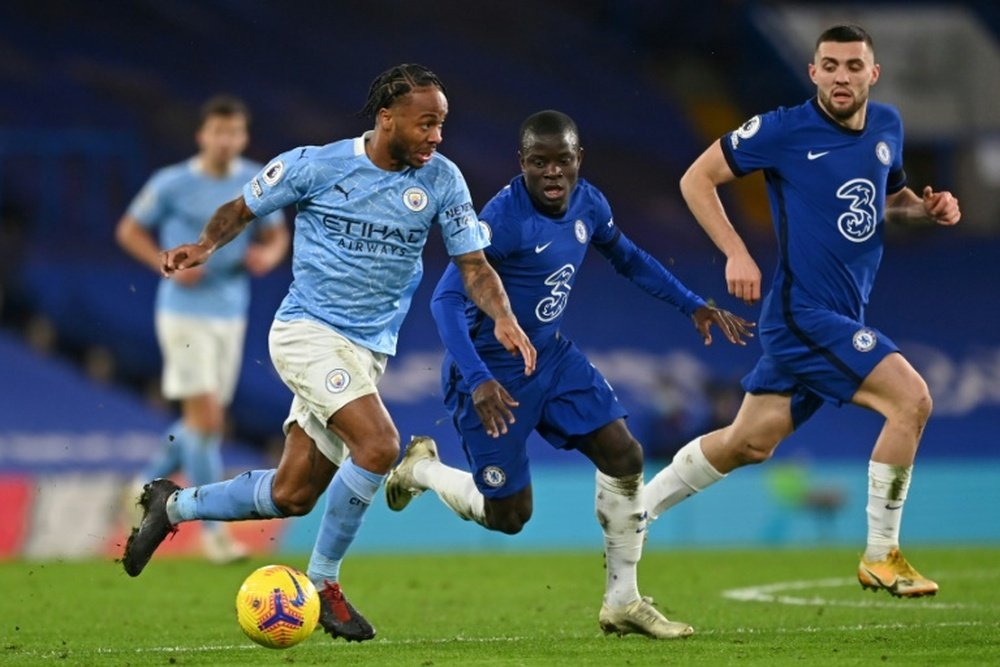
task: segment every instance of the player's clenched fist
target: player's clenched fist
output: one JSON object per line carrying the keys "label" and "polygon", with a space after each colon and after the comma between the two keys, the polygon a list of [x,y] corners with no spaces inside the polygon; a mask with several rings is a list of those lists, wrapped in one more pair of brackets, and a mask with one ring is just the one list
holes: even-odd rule
{"label": "player's clenched fist", "polygon": [[729,293],[749,305],[753,304],[760,299],[761,291],[761,272],[756,264],[749,254],[733,255],[727,262],[725,273]]}
{"label": "player's clenched fist", "polygon": [[164,277],[168,277],[177,271],[198,266],[205,263],[211,254],[210,250],[198,244],[185,244],[161,253],[161,272]]}
{"label": "player's clenched fist", "polygon": [[931,186],[925,186],[922,195],[923,204],[928,216],[939,224],[946,225],[954,225],[960,220],[961,216],[958,200],[949,191],[934,192]]}

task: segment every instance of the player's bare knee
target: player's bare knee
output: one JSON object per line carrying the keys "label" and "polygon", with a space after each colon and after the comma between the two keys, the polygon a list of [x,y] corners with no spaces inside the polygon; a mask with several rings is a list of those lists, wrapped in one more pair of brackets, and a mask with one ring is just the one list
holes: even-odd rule
{"label": "player's bare knee", "polygon": [[304,486],[289,484],[280,485],[275,483],[272,488],[272,500],[283,516],[304,516],[312,510],[318,498],[319,494],[308,485]]}
{"label": "player's bare knee", "polygon": [[532,507],[531,503],[518,502],[514,504],[507,502],[503,504],[487,501],[485,508],[485,523],[487,528],[510,535],[518,534],[530,519],[532,514]]}
{"label": "player's bare knee", "polygon": [[930,416],[933,408],[933,401],[925,384],[921,383],[914,387],[898,400],[890,417],[918,432],[922,431]]}
{"label": "player's bare knee", "polygon": [[747,442],[743,444],[738,451],[739,460],[742,465],[755,465],[763,463],[771,458],[774,450],[774,445],[768,446],[762,443]]}
{"label": "player's bare knee", "polygon": [[[642,472],[643,468],[643,451],[639,442],[631,436],[621,449],[615,459],[616,474],[612,476],[619,477],[623,477],[637,474]],[[606,471],[607,474],[613,474]]]}
{"label": "player's bare knee", "polygon": [[371,470],[381,473],[387,473],[395,463],[398,458],[400,451],[400,442],[398,433],[394,428],[390,431],[379,435],[381,436],[374,440],[370,451],[371,455],[369,459]]}
{"label": "player's bare knee", "polygon": [[400,450],[398,431],[391,425],[371,435],[361,444],[360,448],[351,448],[351,455],[356,464],[365,469],[378,474],[387,474],[398,458]]}
{"label": "player's bare knee", "polygon": [[499,516],[494,515],[488,518],[488,526],[490,529],[510,535],[514,535],[521,532],[528,519],[522,517],[515,513],[507,513]]}
{"label": "player's bare knee", "polygon": [[929,419],[933,409],[933,400],[925,385],[923,391],[919,393],[914,402],[915,419],[919,422],[921,429]]}
{"label": "player's bare knee", "polygon": [[634,438],[630,438],[627,442],[602,456],[597,463],[597,468],[603,473],[611,477],[626,477],[635,475],[643,471],[643,456],[642,447]]}
{"label": "player's bare knee", "polygon": [[930,416],[933,407],[931,398],[929,392],[924,391],[919,393],[911,399],[905,411],[905,423],[908,428],[915,433],[918,440],[922,434]]}

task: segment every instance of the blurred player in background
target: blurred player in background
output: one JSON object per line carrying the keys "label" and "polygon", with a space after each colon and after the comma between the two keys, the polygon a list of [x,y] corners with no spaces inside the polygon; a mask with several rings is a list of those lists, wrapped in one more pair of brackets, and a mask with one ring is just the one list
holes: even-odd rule
{"label": "blurred player in background", "polygon": [[764,354],[742,383],[747,393],[733,424],[693,440],[646,487],[646,504],[651,519],[741,466],[766,461],[779,443],[803,423],[826,401],[838,406],[849,402],[877,412],[886,418],[869,461],[868,537],[857,575],[863,587],[908,597],[936,594],[939,586],[913,569],[899,551],[899,530],[916,450],[932,407],[927,385],[885,334],[865,324],[865,309],[882,253],[883,219],[912,224],[954,225],[960,218],[958,202],[949,192],[936,192],[926,186],[920,197],[907,187],[902,159],[903,133],[899,114],[894,107],[869,101],[870,88],[880,77],[870,36],[858,26],[836,26],[819,36],[809,72],[818,96],[801,105],[756,116],[709,147],[684,174],[680,188],[693,214],[727,259],[725,275],[730,293],[749,304],[761,298],[761,272],[727,218],[716,187],[757,169],[765,171],[780,254],[771,290],[764,301],[759,334]]}
{"label": "blurred player in background", "polygon": [[178,246],[162,255],[162,271],[169,276],[181,276],[232,241],[252,220],[288,205],[296,205],[293,282],[275,317],[270,336],[270,351],[276,370],[295,395],[285,427],[286,449],[277,470],[252,470],[226,482],[181,490],[167,479],[147,484],[142,500],[146,515],[126,546],[123,563],[130,576],[138,575],[163,539],[181,522],[202,519],[231,521],[304,515],[326,490],[326,507],[307,572],[321,594],[321,624],[330,635],[356,641],[371,639],[376,630],[345,598],[339,584],[341,561],[359,529],[368,506],[399,453],[399,435],[375,388],[390,355],[395,354],[398,332],[422,273],[421,253],[432,223],[441,225],[446,246],[472,298],[494,322],[494,333],[506,351],[521,354],[524,373],[533,372],[536,352],[517,323],[500,280],[482,254],[488,240],[475,215],[465,180],[456,166],[437,152],[448,107],[443,84],[430,70],[409,63],[388,69],[372,82],[364,113],[374,118],[375,128],[359,137],[320,146],[298,147],[277,157],[245,185],[242,196],[222,206],[209,221],[197,243]]}
{"label": "blurred player in background", "polygon": [[[254,222],[252,232],[215,255],[209,264],[181,273],[174,280],[161,280],[157,294],[155,324],[164,364],[161,390],[166,398],[180,401],[181,418],[169,428],[161,453],[139,475],[129,501],[139,496],[144,483],[182,470],[190,483],[200,485],[223,480],[223,464],[220,450],[225,422],[225,411],[232,399],[241,366],[250,292],[250,276],[264,276],[286,256],[290,237],[279,210]],[[219,206],[233,198],[261,166],[240,156],[247,146],[250,116],[242,100],[227,96],[216,96],[204,103],[196,138],[199,151],[193,158],[157,171],[132,202],[116,229],[117,242],[132,256],[159,274],[161,269],[160,251],[194,237]],[[208,522],[203,527],[204,554],[214,562],[228,562],[247,555],[243,546],[231,539],[222,524]]]}
{"label": "blurred player in background", "polygon": [[484,207],[480,217],[493,233],[485,254],[497,270],[511,298],[513,310],[539,352],[539,373],[526,378],[515,360],[495,341],[492,324],[466,294],[456,267],[448,266],[431,299],[434,317],[447,351],[442,371],[445,400],[465,450],[472,474],[440,463],[434,441],[426,437],[415,438],[385,484],[389,508],[400,511],[418,494],[430,488],[460,517],[509,534],[518,533],[532,514],[532,491],[526,447],[527,438],[534,429],[556,448],[578,450],[596,464],[596,513],[605,535],[606,591],[598,621],[606,633],[638,633],[657,638],[684,637],[693,632],[688,624],[669,621],[638,593],[636,571],[644,539],[642,449],[624,424],[626,413],[605,378],[559,330],[566,305],[588,247],[593,246],[623,275],[647,292],[682,311],[709,345],[711,324],[717,324],[730,341],[741,344],[750,324],[732,314],[712,307],[688,290],[661,264],[632,243],[614,223],[609,204],[599,190],[578,176],[583,154],[575,122],[563,113],[549,110],[536,113],[522,123],[519,153],[522,172]]}

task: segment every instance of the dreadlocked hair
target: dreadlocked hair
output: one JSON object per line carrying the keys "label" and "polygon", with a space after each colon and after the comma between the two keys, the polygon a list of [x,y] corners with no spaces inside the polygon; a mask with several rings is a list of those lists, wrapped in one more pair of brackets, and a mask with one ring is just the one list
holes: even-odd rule
{"label": "dreadlocked hair", "polygon": [[378,75],[371,83],[366,103],[358,115],[364,117],[374,118],[380,109],[390,107],[395,100],[407,94],[416,88],[431,86],[437,87],[441,92],[446,94],[445,87],[437,75],[424,66],[417,64],[406,63],[395,66]]}

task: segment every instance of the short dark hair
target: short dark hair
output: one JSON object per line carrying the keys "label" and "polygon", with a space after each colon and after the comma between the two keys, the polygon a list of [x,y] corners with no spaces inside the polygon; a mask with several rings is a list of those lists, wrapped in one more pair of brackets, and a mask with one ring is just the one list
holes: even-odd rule
{"label": "short dark hair", "polygon": [[855,24],[845,24],[831,27],[824,31],[817,40],[815,48],[817,51],[821,43],[828,42],[837,42],[841,43],[856,42],[863,42],[868,45],[869,49],[874,53],[874,48],[873,41],[869,33],[859,26]]}
{"label": "short dark hair", "polygon": [[229,117],[238,116],[243,116],[248,125],[251,119],[249,110],[245,103],[239,98],[228,94],[220,94],[212,97],[205,102],[200,109],[199,120],[199,128],[203,126],[210,117],[217,116]]}
{"label": "short dark hair", "polygon": [[404,63],[390,68],[378,75],[371,83],[366,103],[358,115],[364,117],[374,118],[381,109],[390,107],[397,99],[409,93],[414,89],[431,86],[437,87],[443,94],[447,94],[446,89],[439,77],[426,67],[418,64]]}
{"label": "short dark hair", "polygon": [[520,128],[519,141],[519,147],[524,152],[528,147],[529,136],[541,136],[562,135],[566,133],[572,134],[579,148],[579,133],[575,121],[565,113],[555,110],[545,110],[534,113],[524,120]]}

